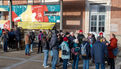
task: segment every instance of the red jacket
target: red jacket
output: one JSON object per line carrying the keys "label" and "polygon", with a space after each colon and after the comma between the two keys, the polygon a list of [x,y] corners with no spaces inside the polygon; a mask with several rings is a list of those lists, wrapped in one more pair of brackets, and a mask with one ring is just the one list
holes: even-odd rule
{"label": "red jacket", "polygon": [[117,57],[113,55],[113,49],[117,48],[117,41],[119,41],[115,38],[112,38],[110,41],[110,46],[108,48],[108,54],[109,58],[114,58]]}

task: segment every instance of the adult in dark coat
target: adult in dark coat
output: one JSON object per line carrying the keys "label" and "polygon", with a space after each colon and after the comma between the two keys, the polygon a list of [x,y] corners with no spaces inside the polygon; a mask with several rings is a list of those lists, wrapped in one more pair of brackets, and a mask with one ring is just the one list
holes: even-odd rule
{"label": "adult in dark coat", "polygon": [[108,50],[108,55],[109,59],[110,69],[115,69],[115,60],[113,60],[117,57],[115,55],[114,57],[113,51],[116,47],[117,49],[117,44],[118,40],[116,38],[115,34],[111,34],[110,45],[109,43]]}
{"label": "adult in dark coat", "polygon": [[[83,69],[89,69],[89,60],[91,56],[90,53],[90,48],[91,50],[90,45],[88,41],[88,40],[89,39],[83,38],[83,42],[80,46],[80,49],[83,45],[83,48],[85,46],[86,51],[86,55],[84,57],[82,54],[83,64]],[[79,50],[83,51],[81,49]]]}
{"label": "adult in dark coat", "polygon": [[106,45],[100,42],[101,41],[96,41],[92,47],[91,50],[91,56],[94,60],[95,61],[96,69],[99,69],[99,65],[101,65],[101,69],[105,69],[105,56],[109,55],[108,54]]}
{"label": "adult in dark coat", "polygon": [[8,31],[8,38],[9,36],[8,44],[9,42],[9,47],[14,48],[13,45],[14,47],[14,43],[15,35],[13,29],[11,29],[9,33]]}
{"label": "adult in dark coat", "polygon": [[30,36],[31,46],[31,50],[29,51],[33,52],[33,48],[35,37],[35,30],[32,30],[32,32],[30,32]]}
{"label": "adult in dark coat", "polygon": [[17,50],[21,49],[20,48],[21,37],[21,33],[20,28],[16,28],[16,30],[14,32],[16,40],[17,45],[16,43],[17,47]]}
{"label": "adult in dark coat", "polygon": [[56,66],[58,58],[58,54],[59,44],[57,36],[57,32],[58,31],[54,30],[52,32],[52,37],[49,44],[50,46],[51,51],[52,49],[52,55],[53,53],[52,58],[53,56],[52,61],[52,69],[56,69]]}
{"label": "adult in dark coat", "polygon": [[83,43],[82,42],[82,39],[86,37],[83,35],[83,31],[81,30],[79,30],[79,35],[78,33],[77,39],[79,40],[79,44]]}

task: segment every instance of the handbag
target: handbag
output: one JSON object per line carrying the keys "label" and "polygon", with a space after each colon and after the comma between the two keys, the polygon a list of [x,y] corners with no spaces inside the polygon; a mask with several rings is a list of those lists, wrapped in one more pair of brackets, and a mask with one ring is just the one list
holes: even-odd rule
{"label": "handbag", "polygon": [[72,54],[77,55],[78,55],[78,52],[75,52],[75,48],[72,48],[71,50]]}

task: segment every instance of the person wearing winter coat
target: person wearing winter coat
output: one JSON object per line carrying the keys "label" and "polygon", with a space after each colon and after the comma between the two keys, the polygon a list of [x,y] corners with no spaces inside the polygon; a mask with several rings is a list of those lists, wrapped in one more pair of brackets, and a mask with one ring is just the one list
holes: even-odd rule
{"label": "person wearing winter coat", "polygon": [[20,28],[16,28],[16,30],[14,32],[16,40],[17,45],[16,43],[17,47],[17,50],[21,49],[20,48],[21,37],[21,33]]}
{"label": "person wearing winter coat", "polygon": [[52,51],[52,55],[53,53],[52,58],[53,56],[52,61],[52,69],[56,69],[56,66],[58,58],[58,54],[59,46],[59,42],[57,36],[57,31],[55,30],[52,31],[52,36],[50,41],[49,46]]}
{"label": "person wearing winter coat", "polygon": [[25,36],[25,55],[29,55],[28,56],[30,55],[29,49],[30,41],[29,34],[28,32]]}
{"label": "person wearing winter coat", "polygon": [[103,32],[100,32],[98,37],[97,38],[98,41],[102,42],[102,39],[106,37],[103,36]]}
{"label": "person wearing winter coat", "polygon": [[3,44],[4,52],[5,52],[9,51],[7,50],[8,44],[8,33],[5,31],[4,31],[2,36],[1,37],[1,38],[3,42]]}
{"label": "person wearing winter coat", "polygon": [[115,69],[115,60],[113,60],[117,57],[115,55],[114,57],[113,51],[116,47],[117,49],[117,43],[118,41],[115,35],[116,34],[111,34],[110,45],[109,43],[108,50],[108,55],[109,59],[110,69]]}
{"label": "person wearing winter coat", "polygon": [[92,47],[91,50],[91,56],[94,60],[96,68],[97,69],[99,69],[100,64],[101,65],[101,69],[105,69],[105,56],[108,56],[107,46],[106,48],[105,44],[101,43],[100,41],[96,41]]}
{"label": "person wearing winter coat", "polygon": [[41,44],[43,36],[43,34],[41,30],[38,36],[39,43],[38,44],[38,52],[37,52],[39,55],[40,51],[40,46],[41,48],[41,54],[42,52],[42,48]]}
{"label": "person wearing winter coat", "polygon": [[[72,49],[74,49],[74,53],[73,54],[74,55],[73,65],[72,65],[72,69],[78,69],[78,63],[79,63],[79,56],[80,55],[79,52],[80,52],[79,42],[78,39],[76,39],[74,40],[73,48]],[[78,53],[76,54],[76,53]],[[74,54],[75,53],[75,54]]]}
{"label": "person wearing winter coat", "polygon": [[89,60],[91,56],[90,50],[90,48],[91,50],[90,45],[87,38],[83,38],[83,41],[81,45],[80,43],[80,50],[83,61],[83,69],[89,69]]}
{"label": "person wearing winter coat", "polygon": [[35,30],[32,30],[32,32],[30,32],[30,38],[31,44],[30,51],[33,52],[33,48],[35,37]]}
{"label": "person wearing winter coat", "polygon": [[63,69],[67,69],[68,60],[70,59],[70,50],[69,45],[67,41],[69,40],[67,39],[69,38],[65,37],[64,36],[63,41],[60,46],[61,48],[62,53],[61,57],[63,60]]}
{"label": "person wearing winter coat", "polygon": [[86,36],[83,35],[83,31],[81,30],[79,30],[79,35],[78,33],[77,39],[79,40],[79,44],[83,43],[82,42],[82,39]]}
{"label": "person wearing winter coat", "polygon": [[49,42],[48,42],[46,37],[43,37],[42,39],[42,43],[44,55],[44,59],[43,64],[44,68],[50,67],[47,65],[49,50]]}

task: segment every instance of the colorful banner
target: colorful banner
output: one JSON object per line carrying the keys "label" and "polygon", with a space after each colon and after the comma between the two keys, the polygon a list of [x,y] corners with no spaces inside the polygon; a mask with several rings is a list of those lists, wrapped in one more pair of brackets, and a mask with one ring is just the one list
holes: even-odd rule
{"label": "colorful banner", "polygon": [[[45,12],[60,12],[60,5],[13,5],[12,8],[12,18],[13,20],[11,21],[18,22],[23,22],[27,21],[32,22],[30,21],[35,22],[52,22],[56,23],[60,20],[60,16],[59,15],[55,16],[50,15],[48,16],[45,15]],[[0,5],[0,11],[9,11],[9,6],[6,6]]]}
{"label": "colorful banner", "polygon": [[54,27],[55,23],[49,23],[41,22],[43,23],[37,22],[18,22],[18,27],[22,27],[24,29],[52,29]]}
{"label": "colorful banner", "polygon": [[11,30],[10,29],[10,21],[8,20],[0,20],[0,28],[5,29]]}

